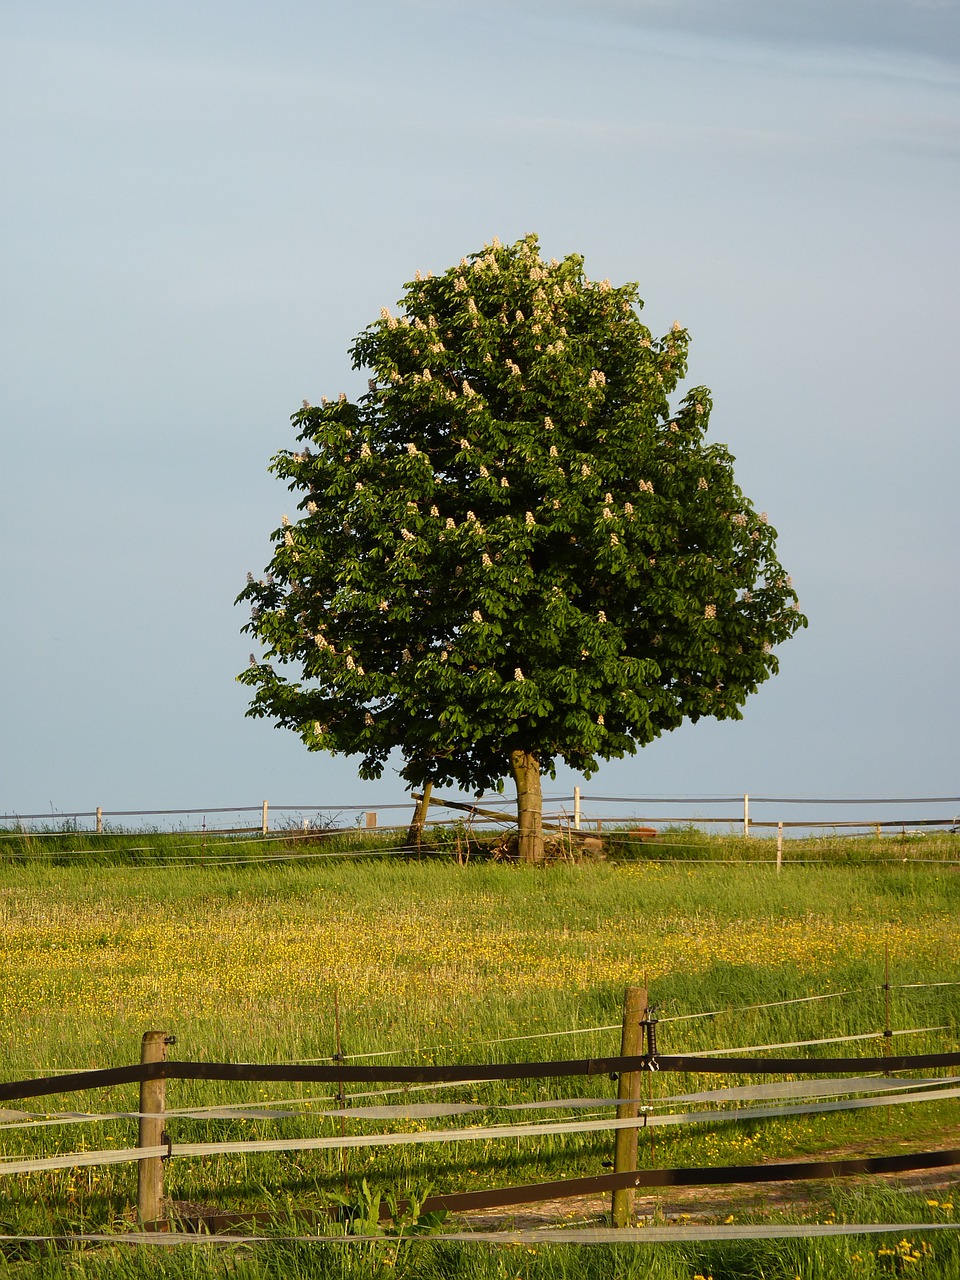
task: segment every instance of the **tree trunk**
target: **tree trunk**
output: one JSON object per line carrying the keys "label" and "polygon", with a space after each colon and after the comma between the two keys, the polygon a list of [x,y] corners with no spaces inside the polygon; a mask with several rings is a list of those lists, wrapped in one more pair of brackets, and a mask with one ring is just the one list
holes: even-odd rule
{"label": "tree trunk", "polygon": [[417,802],[407,836],[407,847],[419,849],[421,845],[423,832],[428,812],[430,798],[432,790],[432,782],[423,783],[421,798]]}
{"label": "tree trunk", "polygon": [[541,863],[545,856],[542,820],[542,799],[540,767],[538,758],[531,753],[515,749],[510,755],[511,770],[516,783],[517,795],[519,841],[518,854],[521,860],[528,863]]}

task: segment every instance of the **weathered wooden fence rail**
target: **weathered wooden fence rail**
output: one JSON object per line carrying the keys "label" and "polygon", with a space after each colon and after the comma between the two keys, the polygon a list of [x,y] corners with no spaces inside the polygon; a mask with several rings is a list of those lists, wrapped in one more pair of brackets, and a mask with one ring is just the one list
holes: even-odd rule
{"label": "weathered wooden fence rail", "polygon": [[[648,1122],[639,1100],[639,1074],[653,1069],[662,1072],[861,1077],[870,1072],[918,1071],[960,1067],[960,1052],[828,1058],[791,1057],[771,1058],[657,1054],[654,1022],[646,1008],[646,991],[634,987],[626,995],[622,1048],[639,1048],[644,1030],[647,1037],[646,1052],[622,1052],[616,1056],[513,1063],[478,1063],[439,1065],[279,1064],[191,1062],[165,1056],[174,1039],[159,1030],[145,1033],[140,1064],[0,1083],[0,1101],[22,1100],[133,1083],[141,1084],[138,1147],[22,1161],[0,1159],[0,1174],[128,1161],[138,1163],[138,1211],[142,1222],[162,1227],[163,1160],[171,1155],[214,1154],[227,1150],[286,1150],[354,1145],[381,1145],[399,1141],[439,1141],[608,1129],[618,1134],[613,1174],[429,1197],[421,1211],[498,1207],[600,1192],[612,1193],[614,1224],[624,1225],[631,1218],[633,1194],[640,1187],[721,1185],[824,1178],[960,1166],[960,1150],[952,1149],[853,1160],[793,1162],[765,1165],[646,1170],[636,1169],[636,1131]],[[164,1084],[168,1080],[324,1083],[341,1087],[345,1083],[454,1083],[614,1075],[620,1078],[617,1119],[494,1127],[436,1133],[379,1135],[357,1137],[174,1145],[166,1135]],[[204,1215],[193,1224],[197,1229],[216,1230],[269,1220],[269,1214],[250,1213]],[[839,1105],[880,1105],[958,1097],[960,1090],[943,1088]],[[761,1112],[748,1110],[653,1118],[654,1122],[752,1119]]]}

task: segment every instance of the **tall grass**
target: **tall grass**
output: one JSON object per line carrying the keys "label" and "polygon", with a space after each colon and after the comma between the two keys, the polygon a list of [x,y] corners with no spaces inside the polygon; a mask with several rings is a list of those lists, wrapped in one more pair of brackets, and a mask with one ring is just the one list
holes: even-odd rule
{"label": "tall grass", "polygon": [[[128,865],[114,848],[110,865],[76,864],[26,859],[0,866],[0,1020],[5,1078],[137,1060],[141,1031],[159,1026],[178,1035],[177,1056],[194,1059],[276,1061],[329,1058],[335,1048],[334,999],[339,1003],[345,1054],[388,1054],[387,1061],[512,1061],[615,1054],[624,985],[646,982],[659,1009],[661,1053],[881,1032],[884,1021],[884,946],[892,956],[893,1027],[948,1027],[894,1041],[898,1053],[958,1047],[960,986],[905,988],[907,982],[957,982],[958,873],[947,865],[788,866],[779,877],[770,866],[633,862],[529,869],[480,861],[298,860],[275,864],[163,866],[161,859]],[[634,1250],[542,1249],[536,1255],[439,1244],[403,1247],[390,1274],[489,1276],[634,1275],[842,1275],[855,1249],[849,1241]],[[738,1163],[850,1148],[875,1152],[945,1145],[956,1126],[956,1103],[933,1101],[909,1107],[661,1129],[641,1142],[641,1163],[667,1165]],[[345,1179],[395,1189],[456,1190],[601,1172],[613,1144],[610,1134],[584,1134],[351,1152]],[[301,1152],[173,1161],[167,1171],[168,1192],[176,1199],[229,1208],[319,1206],[344,1189],[344,1167],[337,1152]],[[20,1232],[109,1227],[131,1222],[135,1166],[117,1166],[5,1179],[4,1229]],[[170,1120],[173,1141],[312,1135],[337,1131],[309,1114],[329,1104],[335,1089],[176,1081],[167,1085],[170,1108],[292,1099],[282,1119]],[[385,1253],[276,1244],[252,1256],[200,1250],[162,1256],[167,1275],[386,1275]],[[489,1109],[468,1117],[400,1122],[407,1130],[520,1119],[496,1108],[504,1103],[609,1095],[610,1081],[573,1078],[391,1094],[386,1100],[465,1099]],[[133,1120],[98,1125],[0,1129],[5,1156],[136,1144]],[[114,1251],[29,1258],[35,1274],[138,1275],[157,1257]],[[135,1110],[135,1088],[117,1088],[97,1095],[41,1100],[43,1110]],[[653,1076],[652,1098],[739,1081],[734,1078]],[[798,1052],[877,1053],[880,1039]],[[891,1273],[872,1241],[862,1275]],[[744,1008],[830,992],[847,992],[822,1002]],[[936,1238],[938,1266],[956,1266],[955,1246]],[[350,1121],[350,1132],[377,1131],[381,1123]],[[924,1255],[900,1269],[933,1266]]]}

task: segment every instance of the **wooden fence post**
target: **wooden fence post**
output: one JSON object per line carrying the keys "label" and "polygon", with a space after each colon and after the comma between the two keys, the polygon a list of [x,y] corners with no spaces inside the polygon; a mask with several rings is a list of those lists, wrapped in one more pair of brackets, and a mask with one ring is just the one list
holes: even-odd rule
{"label": "wooden fence post", "polygon": [[[161,1146],[164,1141],[165,1079],[140,1081],[138,1146],[142,1148]],[[163,1157],[151,1156],[139,1160],[138,1167],[137,1207],[141,1223],[156,1222],[161,1218],[163,1194]],[[174,1039],[162,1031],[146,1031],[142,1037],[141,1064],[165,1061],[167,1046]]]}
{"label": "wooden fence post", "polygon": [[[890,1055],[892,1043],[891,1014],[891,992],[889,954],[889,943],[885,941],[884,950],[884,982],[885,1024],[883,1036],[883,1052],[885,1057]],[[885,1071],[884,1076],[890,1076],[889,1071]]]}
{"label": "wooden fence post", "polygon": [[581,823],[581,794],[579,786],[575,786],[573,791],[574,799],[574,810],[573,821],[574,829],[579,831]]}
{"label": "wooden fence post", "polygon": [[783,849],[783,822],[778,822],[777,833],[777,844],[776,863],[778,875],[782,871]]}
{"label": "wooden fence post", "polygon": [[264,836],[268,834],[268,801],[264,800],[262,804],[262,833]]}
{"label": "wooden fence post", "polygon": [[96,834],[102,834],[103,828],[102,808],[97,805],[96,812]]}
{"label": "wooden fence post", "polygon": [[[620,1056],[638,1056],[641,1051],[642,1024],[648,1005],[648,993],[644,987],[627,987],[625,994]],[[614,1162],[614,1173],[634,1171],[637,1167],[638,1133],[637,1127],[625,1127],[616,1131]],[[640,1072],[621,1072],[619,1077],[617,1119],[635,1119],[639,1114]],[[623,1188],[613,1190],[611,1215],[613,1227],[627,1227],[632,1219],[635,1199],[635,1188]]]}
{"label": "wooden fence post", "polygon": [[749,828],[749,795],[745,793],[743,797],[743,834],[744,838],[748,838],[750,833]]}
{"label": "wooden fence post", "polygon": [[367,811],[365,814],[365,825],[366,829],[375,829],[377,826],[377,820],[378,816],[376,811]]}

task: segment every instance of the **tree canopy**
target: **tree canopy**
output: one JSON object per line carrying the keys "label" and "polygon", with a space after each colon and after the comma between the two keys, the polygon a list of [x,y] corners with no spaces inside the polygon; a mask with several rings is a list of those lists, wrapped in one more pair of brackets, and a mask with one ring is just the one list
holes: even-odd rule
{"label": "tree canopy", "polygon": [[792,584],[775,557],[775,530],[736,486],[729,450],[705,440],[712,397],[699,386],[670,401],[687,372],[688,333],[678,325],[658,339],[640,322],[637,286],[587,280],[580,256],[543,262],[535,235],[508,247],[495,241],[439,276],[420,276],[407,285],[395,316],[386,307],[350,348],[353,366],[371,371],[366,395],[305,405],[293,418],[301,446],[278,453],[270,465],[299,499],[296,518],[281,520],[266,578],[249,580],[239,597],[253,606],[248,629],[267,649],[239,678],[255,691],[248,715],[270,717],[299,734],[308,749],[359,755],[361,776],[378,777],[393,750],[403,755],[401,775],[410,785],[451,784],[478,791],[499,786],[510,771],[517,780],[527,856],[537,856],[540,776],[561,761],[587,775],[690,718],[740,718],[743,701],[778,667],[773,648],[804,624]]}

